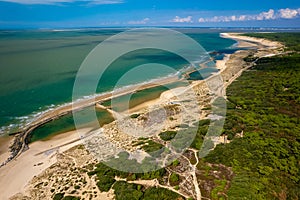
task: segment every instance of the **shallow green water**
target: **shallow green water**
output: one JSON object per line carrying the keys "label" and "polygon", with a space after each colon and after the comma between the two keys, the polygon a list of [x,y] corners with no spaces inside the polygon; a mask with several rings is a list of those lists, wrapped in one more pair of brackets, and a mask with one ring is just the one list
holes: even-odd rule
{"label": "shallow green water", "polygon": [[[77,129],[76,128],[74,122],[72,113],[66,115],[54,120],[47,123],[37,128],[31,133],[31,137],[30,141],[32,142],[40,140],[45,140],[51,138],[51,137],[60,133],[63,133]],[[98,127],[111,122],[114,120],[110,113],[104,110],[100,109],[95,109],[98,120],[94,120],[93,116],[90,115],[90,111],[94,108],[90,107],[85,109],[78,112],[78,113],[84,120],[79,126],[82,128],[86,127],[93,128],[98,128]]]}
{"label": "shallow green water", "polygon": [[146,89],[136,92],[135,93],[121,96],[108,101],[103,102],[102,105],[109,107],[115,111],[120,112],[126,111],[128,109],[133,108],[138,105],[140,104],[160,97],[161,93],[170,89],[182,86],[187,86],[187,83],[183,82],[178,82],[176,83],[169,84],[165,85],[162,85],[151,88]]}
{"label": "shallow green water", "polygon": [[[0,31],[0,122],[1,132],[8,130],[13,131],[19,126],[31,119],[36,114],[58,105],[70,102],[72,99],[72,91],[76,73],[84,59],[94,47],[106,38],[122,31],[121,29],[101,29],[97,30],[65,31],[60,32],[54,31]],[[107,69],[98,86],[97,91],[99,93],[112,90],[115,84],[123,74],[137,66],[147,63],[161,63],[172,67],[177,70],[188,64],[186,61],[179,57],[170,53],[151,49],[136,52],[132,52],[122,56],[118,59]],[[208,51],[213,51],[224,50],[236,42],[231,40],[225,39],[219,37],[219,32],[209,32],[202,29],[182,29],[181,31],[190,36],[197,41]],[[161,73],[145,74],[127,82],[124,82],[122,86],[146,81],[155,78],[167,75],[167,71]],[[152,91],[144,94],[135,94],[140,97],[132,96],[136,103],[147,100],[145,96],[158,95],[158,93]],[[61,123],[69,124],[68,119],[63,118]],[[208,75],[212,72],[208,71]]]}

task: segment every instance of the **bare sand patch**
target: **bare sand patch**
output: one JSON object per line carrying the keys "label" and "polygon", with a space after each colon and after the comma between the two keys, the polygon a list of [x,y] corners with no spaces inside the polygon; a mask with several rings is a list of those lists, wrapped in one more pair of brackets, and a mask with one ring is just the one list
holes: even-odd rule
{"label": "bare sand patch", "polygon": [[[57,161],[56,157],[57,153],[60,153],[65,151],[76,145],[80,144],[81,142],[77,131],[72,131],[66,133],[60,134],[51,138],[51,140],[43,141],[38,141],[33,143],[29,145],[29,149],[23,153],[17,158],[8,163],[4,166],[0,168],[0,189],[1,199],[7,199],[18,192],[23,192],[26,185],[33,177],[39,174]],[[83,134],[89,131],[91,129],[83,129],[79,131]]]}

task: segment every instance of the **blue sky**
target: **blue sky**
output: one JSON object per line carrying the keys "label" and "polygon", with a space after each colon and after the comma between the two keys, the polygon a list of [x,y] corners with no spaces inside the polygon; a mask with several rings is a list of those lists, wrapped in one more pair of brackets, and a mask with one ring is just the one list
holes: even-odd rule
{"label": "blue sky", "polygon": [[232,0],[216,0],[212,1],[206,0],[111,0],[11,0],[0,0],[0,28],[43,28],[66,27],[90,27],[113,26],[194,26],[205,27],[209,26],[218,27],[232,27],[236,26],[243,27],[251,26],[264,27],[300,27],[300,0],[246,0],[242,1]]}

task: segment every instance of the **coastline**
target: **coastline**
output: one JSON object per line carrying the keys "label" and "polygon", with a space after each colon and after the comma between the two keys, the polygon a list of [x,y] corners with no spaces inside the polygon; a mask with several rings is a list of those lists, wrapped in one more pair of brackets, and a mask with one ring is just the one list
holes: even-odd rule
{"label": "coastline", "polygon": [[[30,148],[26,151],[19,157],[15,159],[8,163],[0,169],[0,190],[2,199],[7,199],[13,195],[18,192],[25,192],[26,186],[29,181],[33,178],[52,165],[57,162],[57,155],[77,145],[81,144],[79,134],[83,134],[87,133],[91,129],[84,129],[72,131],[57,135],[46,141],[38,141],[33,143],[29,145]],[[16,181],[6,181],[8,180],[18,180]]]}
{"label": "coastline", "polygon": [[171,77],[166,77],[158,80],[140,84],[132,85],[131,86],[98,95],[91,98],[83,99],[70,103],[61,106],[43,113],[38,117],[28,124],[26,125],[24,129],[18,132],[10,135],[14,135],[14,144],[22,144],[21,146],[13,150],[10,155],[4,163],[0,163],[0,168],[7,163],[21,155],[24,150],[28,148],[27,140],[27,136],[35,129],[40,126],[54,119],[58,118],[67,114],[71,112],[78,111],[85,108],[92,106],[99,102],[103,102],[108,100],[139,91],[155,87],[161,85],[165,85],[173,83],[181,80],[176,76],[169,76]]}
{"label": "coastline", "polygon": [[[72,131],[65,133],[53,137],[50,141],[36,142],[30,145],[29,144],[29,149],[10,162],[6,165],[0,168],[0,188],[2,195],[8,195],[4,197],[9,197],[20,191],[25,193],[25,186],[31,179],[56,162],[56,154],[59,152],[63,152],[72,147],[80,144],[79,137],[76,131]],[[252,50],[242,50],[232,54],[225,55],[223,59],[216,63],[218,69],[224,81],[223,92],[225,92],[226,87],[238,77],[246,69],[243,65],[241,58],[246,55],[252,53]],[[141,90],[153,87],[156,85],[165,84],[179,81],[179,79],[175,80],[170,78],[161,82],[145,84],[139,88],[134,87],[127,88],[127,90],[118,92],[114,94],[105,94],[92,100],[88,99],[77,104],[73,105],[74,109],[81,109],[82,106],[87,107],[87,105],[91,106],[97,102],[107,100],[114,97],[120,96]],[[254,38],[251,44],[251,37],[242,36],[235,34],[220,34],[222,36],[236,40],[240,46],[238,47],[255,47],[259,50],[282,48],[282,44],[276,44],[270,41]],[[160,98],[148,101],[130,109],[129,113],[137,112],[155,104],[159,104],[163,98],[164,100],[172,98],[172,90],[169,90],[162,93]],[[72,110],[72,104],[58,110],[54,110],[49,113],[45,113],[45,116],[37,119],[36,123],[31,126],[37,126],[49,118],[54,116],[56,117]],[[193,81],[193,87],[202,87],[206,80]],[[61,147],[49,154],[44,154],[47,150],[55,148],[61,145]],[[12,181],[9,186],[5,181],[8,177],[12,180],[18,180],[18,183]],[[23,170],[27,170],[28,173],[24,174]],[[83,132],[89,130],[79,130]],[[77,140],[76,142],[70,143],[70,142]],[[42,162],[44,164],[37,165]],[[63,145],[69,142],[70,144]]]}
{"label": "coastline", "polygon": [[271,41],[266,39],[260,38],[251,37],[242,35],[244,33],[220,33],[220,37],[232,39],[237,41],[237,47],[243,48],[247,47],[251,47],[255,46],[259,48],[264,48],[264,47],[268,48],[272,48],[275,49],[284,47],[284,45],[279,42],[275,41]]}

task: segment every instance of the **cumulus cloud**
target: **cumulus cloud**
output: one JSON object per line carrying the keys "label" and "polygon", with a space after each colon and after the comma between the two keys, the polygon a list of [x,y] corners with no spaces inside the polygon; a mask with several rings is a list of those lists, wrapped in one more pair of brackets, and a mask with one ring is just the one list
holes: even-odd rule
{"label": "cumulus cloud", "polygon": [[287,8],[285,9],[280,9],[279,12],[279,16],[282,18],[289,19],[294,18],[298,15],[300,15],[300,9],[295,10]]}
{"label": "cumulus cloud", "polygon": [[222,16],[216,16],[209,18],[204,18],[202,17],[198,19],[198,22],[202,23],[209,22],[225,22],[244,21],[251,21],[255,20],[257,21],[266,20],[285,19],[292,19],[297,17],[300,16],[300,8],[298,9],[291,9],[287,8],[285,9],[281,9],[276,12],[275,10],[271,9],[265,12],[262,12],[256,15],[242,15]]}
{"label": "cumulus cloud", "polygon": [[144,18],[143,20],[135,21],[129,21],[128,24],[133,24],[131,25],[137,24],[135,25],[142,24],[148,24],[146,23],[150,21],[150,18]]}
{"label": "cumulus cloud", "polygon": [[172,22],[181,23],[192,23],[193,21],[192,20],[192,16],[185,17],[181,18],[178,16],[176,16],[172,21]]}
{"label": "cumulus cloud", "polygon": [[259,15],[255,16],[254,15],[254,19],[259,20],[266,20],[275,19],[275,11],[272,9],[268,10],[270,11],[260,13]]}
{"label": "cumulus cloud", "polygon": [[114,4],[123,3],[123,0],[0,0],[1,1],[14,3],[25,4],[57,4],[68,3],[81,2],[85,2],[87,4]]}

